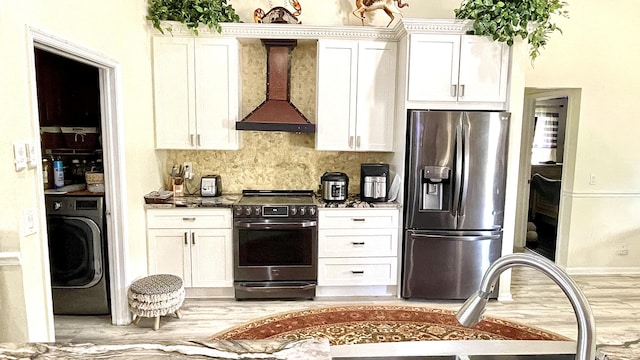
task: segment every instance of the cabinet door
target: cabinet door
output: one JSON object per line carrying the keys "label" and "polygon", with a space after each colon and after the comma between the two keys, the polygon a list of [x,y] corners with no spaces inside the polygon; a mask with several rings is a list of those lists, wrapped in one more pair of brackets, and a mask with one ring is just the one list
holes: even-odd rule
{"label": "cabinet door", "polygon": [[160,230],[152,229],[148,231],[148,270],[149,274],[172,274],[178,276],[183,279],[185,287],[192,287],[191,274],[191,248],[190,241],[192,233],[188,230],[176,229],[162,229]]}
{"label": "cabinet door", "polygon": [[237,40],[233,39],[196,38],[195,43],[195,105],[196,124],[195,139],[196,147],[200,149],[237,150],[239,145],[239,133],[234,129],[239,117],[239,50]]}
{"label": "cabinet door", "polygon": [[191,239],[192,287],[227,287],[233,285],[232,264],[232,254],[231,229],[218,229],[214,230],[201,229],[194,231],[194,237]]}
{"label": "cabinet door", "polygon": [[462,38],[460,57],[459,101],[472,102],[505,102],[507,99],[507,90],[509,63],[509,48],[505,43],[493,41],[490,37],[465,35]]}
{"label": "cabinet door", "polygon": [[193,149],[195,144],[192,139],[196,134],[194,70],[194,39],[169,36],[153,36],[153,77],[156,147],[162,149]]}
{"label": "cabinet door", "polygon": [[392,42],[361,41],[358,46],[357,95],[355,104],[357,109],[356,122],[356,150],[363,151],[393,151],[393,128],[395,93],[397,44]]}
{"label": "cabinet door", "polygon": [[317,111],[316,150],[348,151],[354,149],[355,141],[356,94],[357,88],[356,73],[358,45],[356,41],[336,40],[318,40],[317,76]]}
{"label": "cabinet door", "polygon": [[456,88],[458,83],[460,48],[460,35],[411,34],[410,39],[407,101],[456,101]]}

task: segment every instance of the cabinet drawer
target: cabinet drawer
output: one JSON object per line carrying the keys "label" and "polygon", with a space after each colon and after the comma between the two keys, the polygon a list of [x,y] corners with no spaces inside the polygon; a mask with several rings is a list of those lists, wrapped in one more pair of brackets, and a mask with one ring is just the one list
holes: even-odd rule
{"label": "cabinet drawer", "polygon": [[162,209],[151,209],[147,211],[147,228],[177,228],[181,229],[216,228],[232,228],[231,209],[212,209],[190,210]]}
{"label": "cabinet drawer", "polygon": [[320,258],[318,266],[318,286],[371,285],[397,285],[397,259],[394,257],[382,257],[380,258]]}
{"label": "cabinet drawer", "polygon": [[319,230],[318,237],[319,248],[318,253],[320,257],[356,257],[379,256],[397,256],[398,230],[394,229],[343,229],[337,230],[331,229],[323,230]]}
{"label": "cabinet drawer", "polygon": [[398,209],[375,209],[357,210],[349,209],[345,210],[341,209],[321,209],[318,214],[319,218],[319,229],[371,229],[394,228],[398,228]]}

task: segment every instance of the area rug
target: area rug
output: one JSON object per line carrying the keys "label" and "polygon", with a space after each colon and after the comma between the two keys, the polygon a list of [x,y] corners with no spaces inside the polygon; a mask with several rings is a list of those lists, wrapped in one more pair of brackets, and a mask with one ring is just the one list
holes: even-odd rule
{"label": "area rug", "polygon": [[309,338],[327,338],[331,345],[337,345],[388,342],[439,340],[545,340],[568,341],[566,337],[540,329],[496,318],[486,317],[472,329],[460,325],[455,317],[456,312],[448,310],[419,307],[401,306],[351,305],[347,306],[324,307],[281,313],[249,322],[226,330],[213,335],[209,340],[241,340],[276,339],[297,340]]}

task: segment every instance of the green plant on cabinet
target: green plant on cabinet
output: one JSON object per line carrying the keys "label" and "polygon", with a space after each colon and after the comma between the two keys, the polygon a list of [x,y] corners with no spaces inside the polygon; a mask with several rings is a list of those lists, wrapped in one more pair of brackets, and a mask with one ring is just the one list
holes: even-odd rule
{"label": "green plant on cabinet", "polygon": [[215,29],[219,34],[221,31],[220,23],[231,22],[240,22],[240,18],[231,4],[227,4],[227,0],[148,0],[148,12],[146,18],[153,22],[153,27],[157,29],[162,33],[166,30],[171,33],[173,28],[169,25],[162,29],[161,21],[177,21],[182,23],[192,30],[195,35],[198,35],[198,27],[202,24],[207,26],[211,29]]}
{"label": "green plant on cabinet", "polygon": [[473,29],[476,35],[491,36],[495,41],[506,42],[509,46],[513,45],[515,39],[518,35],[524,40],[526,39],[530,47],[529,53],[532,64],[539,55],[541,50],[548,42],[550,35],[555,31],[563,32],[551,18],[558,16],[568,17],[568,11],[564,8],[569,3],[559,0],[507,0],[503,1],[495,0],[464,0],[459,8],[454,10],[456,18],[473,20]]}

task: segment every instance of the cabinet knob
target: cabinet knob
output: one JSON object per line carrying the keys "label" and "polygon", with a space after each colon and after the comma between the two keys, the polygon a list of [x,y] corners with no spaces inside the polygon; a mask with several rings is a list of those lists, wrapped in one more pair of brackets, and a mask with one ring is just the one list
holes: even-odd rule
{"label": "cabinet knob", "polygon": [[192,246],[193,244],[194,246],[196,242],[195,241],[195,233],[191,233]]}
{"label": "cabinet knob", "polygon": [[465,93],[465,85],[461,84],[460,87],[460,95],[458,96],[463,97],[464,97]]}
{"label": "cabinet knob", "polygon": [[457,85],[451,85],[451,96],[453,97],[457,97]]}
{"label": "cabinet knob", "polygon": [[365,220],[365,218],[352,218],[351,220],[355,222],[364,222]]}
{"label": "cabinet knob", "polygon": [[195,217],[191,217],[187,218],[188,217],[183,217],[182,220],[185,221],[195,221],[196,219]]}
{"label": "cabinet knob", "polygon": [[365,242],[352,242],[352,245],[359,246],[365,245]]}
{"label": "cabinet knob", "polygon": [[184,234],[184,244],[187,245],[188,245],[188,234],[186,231]]}
{"label": "cabinet knob", "polygon": [[352,270],[352,272],[351,270],[352,274],[364,274],[364,270]]}

